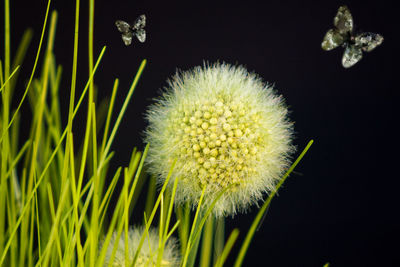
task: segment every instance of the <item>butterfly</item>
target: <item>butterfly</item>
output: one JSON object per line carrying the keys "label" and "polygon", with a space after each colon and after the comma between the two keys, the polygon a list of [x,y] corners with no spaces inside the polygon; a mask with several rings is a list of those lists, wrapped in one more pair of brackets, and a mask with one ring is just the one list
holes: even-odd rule
{"label": "butterfly", "polygon": [[146,37],[146,33],[144,29],[146,23],[146,19],[145,15],[140,15],[135,21],[132,25],[126,22],[121,20],[116,20],[115,24],[118,29],[118,31],[122,33],[122,39],[125,45],[127,46],[131,44],[134,36],[141,42],[145,42]]}
{"label": "butterfly", "polygon": [[329,51],[339,46],[341,46],[345,48],[342,60],[342,64],[344,68],[348,68],[352,66],[362,59],[363,53],[361,52],[370,52],[378,46],[382,44],[383,40],[383,36],[379,34],[369,32],[365,32],[356,34],[353,31],[354,26],[352,16],[347,6],[340,6],[333,22],[334,26],[334,29],[329,29],[324,38],[321,45],[323,50]]}

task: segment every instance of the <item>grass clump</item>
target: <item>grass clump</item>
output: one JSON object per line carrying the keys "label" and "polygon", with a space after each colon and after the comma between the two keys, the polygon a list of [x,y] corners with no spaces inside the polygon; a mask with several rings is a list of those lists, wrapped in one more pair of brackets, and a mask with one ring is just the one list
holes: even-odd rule
{"label": "grass clump", "polygon": [[[214,196],[210,204],[202,205],[206,189],[200,194],[196,211],[192,214],[190,205],[173,206],[180,177],[170,179],[178,159],[172,162],[160,190],[156,186],[155,178],[144,175],[143,168],[150,144],[142,151],[133,148],[130,160],[126,167],[120,167],[113,172],[108,171],[113,155],[111,147],[137,84],[146,65],[146,60],[142,61],[121,107],[116,111],[115,103],[119,82],[116,78],[105,111],[95,99],[94,77],[107,47],[93,51],[93,36],[94,0],[89,0],[88,61],[89,73],[85,84],[77,84],[77,77],[80,11],[76,0],[74,38],[72,75],[68,81],[71,85],[66,123],[63,123],[60,94],[63,68],[56,63],[54,44],[58,12],[51,10],[50,0],[44,13],[42,30],[33,67],[23,92],[16,94],[17,77],[32,36],[31,29],[25,32],[12,60],[10,50],[10,9],[9,0],[4,0],[4,54],[0,59],[0,91],[1,95],[0,122],[0,266],[113,266],[113,259],[117,257],[126,266],[140,265],[155,266],[164,266],[169,262],[174,266],[194,266],[197,260],[201,266],[222,266],[239,235],[239,230],[235,229],[225,242],[224,219],[214,217],[212,213],[214,207],[225,191],[230,190],[229,186]],[[131,241],[132,214],[137,196],[143,188],[143,184],[149,184],[142,226],[135,232],[136,242]],[[240,266],[259,222],[276,191],[296,165],[297,160],[269,196],[249,231],[236,262],[236,266]],[[172,243],[174,235],[178,237],[179,262],[164,260],[173,254],[168,246]],[[78,120],[85,123],[84,133],[81,137],[74,134],[74,123]],[[30,104],[31,114],[22,114],[22,106]],[[20,118],[28,116],[30,123],[28,132],[26,123]],[[20,138],[22,130],[28,133],[25,139]],[[147,253],[147,260],[143,260],[143,250]],[[38,63],[42,66],[39,73],[37,69]],[[87,105],[86,113],[81,110]],[[299,159],[310,146],[311,141]],[[122,189],[116,190],[118,183]],[[158,231],[152,230],[156,226]]]}

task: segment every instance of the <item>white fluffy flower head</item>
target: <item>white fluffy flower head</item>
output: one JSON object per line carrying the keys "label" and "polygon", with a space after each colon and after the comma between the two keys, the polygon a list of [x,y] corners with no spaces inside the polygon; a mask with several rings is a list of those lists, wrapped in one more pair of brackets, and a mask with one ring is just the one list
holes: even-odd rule
{"label": "white fluffy flower head", "polygon": [[292,123],[287,120],[287,109],[281,96],[276,95],[273,89],[264,83],[257,75],[249,73],[244,67],[218,63],[211,66],[197,67],[190,71],[176,74],[169,82],[169,86],[159,101],[150,107],[147,113],[149,123],[145,141],[150,143],[150,149],[147,158],[150,171],[158,176],[160,184],[164,181],[175,159],[177,159],[170,184],[179,176],[179,182],[175,200],[178,205],[188,201],[196,207],[203,188],[206,187],[205,200],[212,201],[221,190],[230,186],[228,190],[217,203],[213,211],[216,216],[234,215],[238,211],[243,211],[261,199],[263,194],[272,191],[290,162],[289,158],[294,149],[292,145]]}
{"label": "white fluffy flower head", "polygon": [[[130,229],[128,233],[128,242],[129,246],[128,257],[128,263],[126,266],[125,247],[125,237],[123,233],[118,240],[117,238],[117,232],[113,233],[111,240],[107,249],[105,260],[103,266],[108,266],[114,246],[117,242],[117,248],[112,265],[110,266],[118,267],[132,266],[133,260],[141,239],[142,235],[145,231],[145,227],[136,227]],[[158,249],[159,247],[159,237],[157,229],[150,228],[143,244],[136,262],[135,266],[140,267],[156,267]],[[178,267],[180,263],[179,251],[176,238],[170,237],[165,245],[161,262],[161,267]]]}

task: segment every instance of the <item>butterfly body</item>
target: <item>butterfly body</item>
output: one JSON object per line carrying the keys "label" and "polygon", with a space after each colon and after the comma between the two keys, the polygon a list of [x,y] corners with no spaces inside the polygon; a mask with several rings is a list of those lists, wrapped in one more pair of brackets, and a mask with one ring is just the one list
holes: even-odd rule
{"label": "butterfly body", "polygon": [[145,15],[140,15],[135,21],[132,25],[126,22],[121,20],[116,20],[115,24],[118,30],[122,35],[121,36],[123,41],[126,46],[130,45],[132,42],[133,37],[136,37],[141,43],[145,42],[146,38],[146,33],[144,29],[144,28],[146,24],[146,19]]}
{"label": "butterfly body", "polygon": [[321,45],[323,50],[329,51],[339,46],[345,47],[342,59],[342,63],[343,67],[348,68],[352,66],[362,59],[363,53],[361,52],[370,52],[383,42],[383,37],[379,34],[368,32],[366,32],[355,34],[353,20],[352,16],[347,6],[340,6],[333,22],[335,28],[328,30]]}

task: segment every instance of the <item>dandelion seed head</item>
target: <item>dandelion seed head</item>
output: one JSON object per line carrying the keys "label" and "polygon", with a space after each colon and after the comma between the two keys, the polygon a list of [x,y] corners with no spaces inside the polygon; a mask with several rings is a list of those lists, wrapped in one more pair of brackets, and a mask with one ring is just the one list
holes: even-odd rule
{"label": "dandelion seed head", "polygon": [[175,200],[178,205],[188,201],[196,206],[203,188],[206,187],[205,199],[212,201],[222,189],[230,187],[217,203],[213,211],[216,216],[234,215],[237,211],[245,211],[250,205],[258,202],[264,194],[272,190],[288,165],[290,156],[294,149],[292,142],[292,124],[287,117],[288,111],[281,96],[279,96],[255,74],[248,73],[244,67],[218,63],[213,65],[205,65],[186,72],[176,74],[169,82],[169,86],[157,103],[151,106],[146,114],[149,122],[145,141],[151,143],[147,159],[150,171],[158,175],[160,184],[164,181],[171,167],[172,162],[177,159],[171,179],[171,185],[176,177],[180,178]]}
{"label": "dandelion seed head", "polygon": [[[144,232],[146,236],[143,244],[138,256],[135,266],[142,267],[146,266],[149,267],[155,267],[157,263],[157,258],[159,251],[159,238],[158,229],[150,228],[147,235],[145,232],[145,227],[134,227],[129,230],[128,235],[128,256],[126,259],[125,250],[125,236],[123,232],[118,240],[118,233],[114,232],[107,249],[105,260],[103,266],[108,266],[109,262],[110,262],[114,245],[117,246],[116,252],[111,266],[116,267],[126,267],[126,260],[128,260],[128,266],[132,265],[135,254],[138,249],[140,240]],[[179,266],[180,262],[179,252],[176,238],[170,237],[165,245],[160,266],[165,267],[175,267]],[[102,247],[104,244],[104,239],[103,241]]]}

